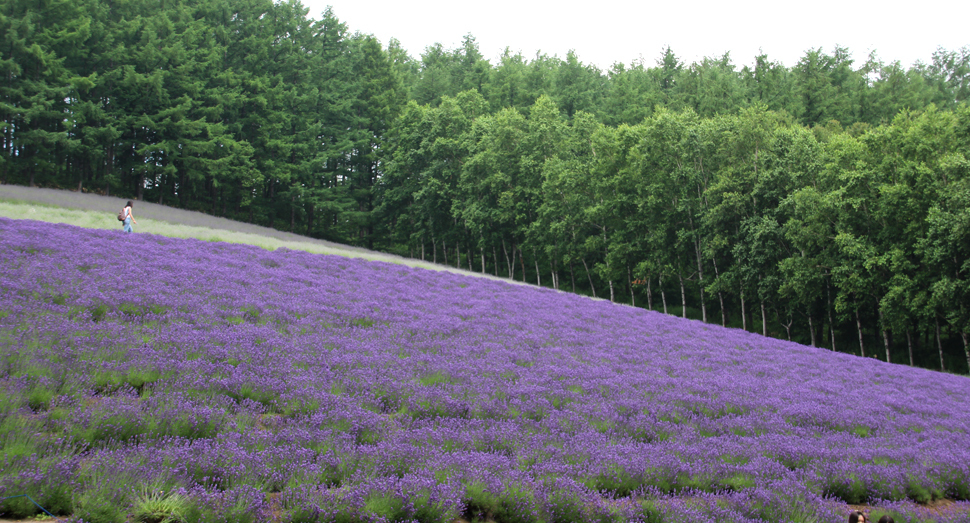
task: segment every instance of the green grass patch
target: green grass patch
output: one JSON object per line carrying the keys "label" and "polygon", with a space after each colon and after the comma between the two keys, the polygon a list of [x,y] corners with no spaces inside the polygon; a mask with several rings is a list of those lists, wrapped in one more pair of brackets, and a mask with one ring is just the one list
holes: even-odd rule
{"label": "green grass patch", "polygon": [[437,371],[420,377],[418,381],[423,386],[430,386],[453,383],[452,377],[443,371]]}
{"label": "green grass patch", "polygon": [[537,509],[535,495],[528,489],[519,485],[513,484],[507,486],[504,492],[496,493],[491,492],[483,484],[475,482],[465,486],[464,503],[465,507],[464,516],[466,520],[524,523],[538,523],[545,520]]}
{"label": "green grass patch", "polygon": [[163,377],[163,373],[154,369],[146,369],[132,368],[125,372],[105,371],[99,371],[94,373],[93,378],[93,383],[95,390],[103,394],[110,394],[115,392],[126,385],[131,387],[141,395],[145,391],[146,387],[158,381]]}
{"label": "green grass patch", "polygon": [[47,388],[37,386],[28,393],[28,406],[35,411],[45,411],[49,409],[50,403],[55,396],[55,392]]}
{"label": "green grass patch", "polygon": [[367,328],[372,327],[376,322],[370,318],[362,317],[360,318],[354,318],[350,320],[350,326],[354,327]]}

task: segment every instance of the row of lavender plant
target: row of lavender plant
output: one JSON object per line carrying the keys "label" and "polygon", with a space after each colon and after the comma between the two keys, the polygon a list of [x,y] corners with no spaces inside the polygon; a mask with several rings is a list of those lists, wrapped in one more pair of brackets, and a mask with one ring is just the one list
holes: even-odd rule
{"label": "row of lavender plant", "polygon": [[[808,521],[840,521],[837,501],[970,499],[970,379],[882,363],[586,298],[472,277],[300,252],[82,229],[0,218],[0,497],[29,492],[55,511],[93,521],[119,521],[155,510],[189,521],[452,521],[459,517],[500,521],[760,521],[794,513]],[[35,509],[20,498],[0,505],[6,514],[29,515]]]}

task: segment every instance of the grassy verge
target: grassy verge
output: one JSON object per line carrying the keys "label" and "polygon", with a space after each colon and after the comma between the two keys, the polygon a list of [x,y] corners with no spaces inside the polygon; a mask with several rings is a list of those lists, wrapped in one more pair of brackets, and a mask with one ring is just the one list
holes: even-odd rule
{"label": "grassy verge", "polygon": [[[401,264],[411,266],[439,270],[448,268],[420,261],[384,256],[379,253],[367,254],[355,251],[329,247],[310,242],[293,242],[260,235],[213,228],[185,225],[146,218],[136,218],[139,222],[133,227],[137,233],[147,233],[176,238],[190,238],[205,241],[253,245],[271,251],[282,248],[320,254],[328,254]],[[91,229],[120,230],[121,226],[114,215],[105,212],[70,209],[31,202],[0,200],[0,217],[15,219],[28,219],[57,224],[62,223]]]}

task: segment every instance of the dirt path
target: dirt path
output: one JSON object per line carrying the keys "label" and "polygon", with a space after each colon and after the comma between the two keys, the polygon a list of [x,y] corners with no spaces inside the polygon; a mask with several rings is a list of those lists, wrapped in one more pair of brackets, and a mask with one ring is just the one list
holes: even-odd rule
{"label": "dirt path", "polygon": [[[403,259],[399,257],[364,249],[311,238],[262,226],[235,221],[198,212],[179,209],[143,201],[134,201],[133,213],[136,218],[143,217],[178,224],[241,232],[274,238],[285,241],[304,242],[318,244],[326,247],[372,255],[379,255]],[[10,185],[0,185],[0,199],[15,200],[89,211],[102,211],[112,215],[116,214],[128,200],[120,198],[72,191]]]}
{"label": "dirt path", "polygon": [[[133,214],[136,218],[147,218],[177,224],[258,235],[283,241],[315,244],[341,254],[441,271],[445,271],[519,284],[523,282],[443,265],[326,241],[257,225],[240,222],[203,213],[175,208],[143,201],[134,201]],[[0,200],[11,200],[88,211],[101,211],[114,216],[126,203],[127,199],[73,191],[11,185],[0,185]]]}

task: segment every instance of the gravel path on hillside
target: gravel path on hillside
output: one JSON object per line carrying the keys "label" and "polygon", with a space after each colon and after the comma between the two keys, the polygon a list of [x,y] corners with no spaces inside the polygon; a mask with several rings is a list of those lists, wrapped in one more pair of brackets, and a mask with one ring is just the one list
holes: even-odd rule
{"label": "gravel path on hillside", "polygon": [[[137,218],[147,218],[177,224],[252,234],[274,238],[282,241],[310,243],[332,250],[337,254],[406,265],[434,270],[445,270],[451,272],[520,284],[524,283],[480,273],[395,255],[313,238],[257,225],[240,222],[199,212],[180,209],[143,201],[133,201],[133,215]],[[0,185],[0,199],[27,202],[88,211],[102,211],[115,216],[129,199],[63,190],[12,185]]]}

